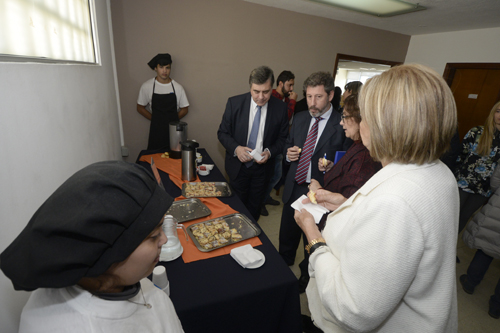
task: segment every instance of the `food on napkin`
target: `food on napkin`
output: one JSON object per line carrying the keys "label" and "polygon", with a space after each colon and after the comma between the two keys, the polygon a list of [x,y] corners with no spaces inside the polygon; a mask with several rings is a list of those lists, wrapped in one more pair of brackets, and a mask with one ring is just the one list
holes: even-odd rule
{"label": "food on napkin", "polygon": [[303,204],[302,201],[307,198],[305,197],[307,196],[303,195],[296,200],[296,201],[291,204],[291,207],[295,209],[295,210],[299,210],[306,209],[312,215],[314,219],[316,224],[320,224],[319,223],[321,219],[324,214],[329,213],[329,210],[323,206],[316,204],[316,205],[311,203]]}
{"label": "food on napkin", "polygon": [[307,196],[311,202],[311,203],[316,204],[317,204],[316,195],[316,193],[312,191],[309,191],[307,194]]}
{"label": "food on napkin", "polygon": [[261,262],[262,258],[253,248],[250,244],[248,244],[243,246],[235,248],[231,250],[230,254],[241,266],[246,267],[244,268],[257,264],[260,260]]}

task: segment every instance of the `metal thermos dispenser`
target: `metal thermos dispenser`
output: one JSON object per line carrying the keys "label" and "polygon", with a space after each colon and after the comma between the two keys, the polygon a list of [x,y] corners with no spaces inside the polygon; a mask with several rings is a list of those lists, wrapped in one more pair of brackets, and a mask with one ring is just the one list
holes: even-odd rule
{"label": "metal thermos dispenser", "polygon": [[196,148],[200,146],[196,141],[190,140],[185,141],[181,142],[182,156],[182,180],[191,181],[196,180],[197,176],[196,167]]}
{"label": "metal thermos dispenser", "polygon": [[181,121],[169,122],[169,129],[170,151],[170,157],[176,159],[181,158],[181,142],[186,141],[187,139],[187,123]]}

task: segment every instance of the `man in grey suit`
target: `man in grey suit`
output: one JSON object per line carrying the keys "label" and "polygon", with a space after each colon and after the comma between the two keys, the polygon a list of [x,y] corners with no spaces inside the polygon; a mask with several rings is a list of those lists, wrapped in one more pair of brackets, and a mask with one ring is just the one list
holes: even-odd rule
{"label": "man in grey suit", "polygon": [[[323,173],[318,168],[318,160],[326,155],[327,159],[334,160],[336,151],[342,151],[348,149],[344,130],[340,124],[341,116],[337,111],[333,112],[331,101],[334,95],[334,80],[330,73],[324,72],[317,72],[310,75],[304,82],[303,89],[306,95],[309,111],[296,114],[288,137],[285,145],[286,163],[291,164],[285,183],[283,194],[283,200],[284,204],[280,228],[279,241],[279,253],[288,265],[293,265],[302,232],[294,220],[294,210],[290,205],[302,195],[307,194],[310,181],[314,178],[323,185]],[[300,263],[301,275],[299,280],[300,292],[304,291],[309,279],[308,270],[308,254],[304,250],[305,260]],[[309,243],[304,239],[304,244]]]}
{"label": "man in grey suit", "polygon": [[275,162],[274,158],[280,154],[283,150],[288,131],[287,107],[285,103],[271,95],[274,78],[273,72],[269,67],[261,66],[252,71],[249,78],[250,92],[229,98],[226,107],[218,132],[218,139],[226,150],[225,163],[225,169],[229,177],[231,185],[234,191],[240,198],[256,221],[259,219],[265,192],[269,181],[273,174]]}

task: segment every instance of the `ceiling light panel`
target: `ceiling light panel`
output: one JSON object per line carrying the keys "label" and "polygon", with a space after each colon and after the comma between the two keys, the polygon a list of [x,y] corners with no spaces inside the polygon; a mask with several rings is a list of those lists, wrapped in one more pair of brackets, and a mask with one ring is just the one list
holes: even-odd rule
{"label": "ceiling light panel", "polygon": [[397,0],[306,0],[327,5],[355,11],[380,17],[387,17],[405,14],[426,9],[425,7],[419,5]]}

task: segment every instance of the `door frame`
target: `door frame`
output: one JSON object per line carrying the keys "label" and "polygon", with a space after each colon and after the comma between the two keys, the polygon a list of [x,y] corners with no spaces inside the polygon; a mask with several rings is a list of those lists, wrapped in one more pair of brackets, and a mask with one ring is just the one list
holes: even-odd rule
{"label": "door frame", "polygon": [[337,73],[339,60],[346,60],[363,62],[376,64],[389,65],[392,67],[403,64],[403,62],[397,62],[393,61],[376,59],[343,54],[337,53],[333,71],[333,75],[334,81]]}
{"label": "door frame", "polygon": [[[443,78],[447,83],[450,88],[451,86],[457,69],[491,69],[500,70],[500,63],[447,63],[443,74]],[[497,98],[497,100],[500,100],[500,89]]]}

